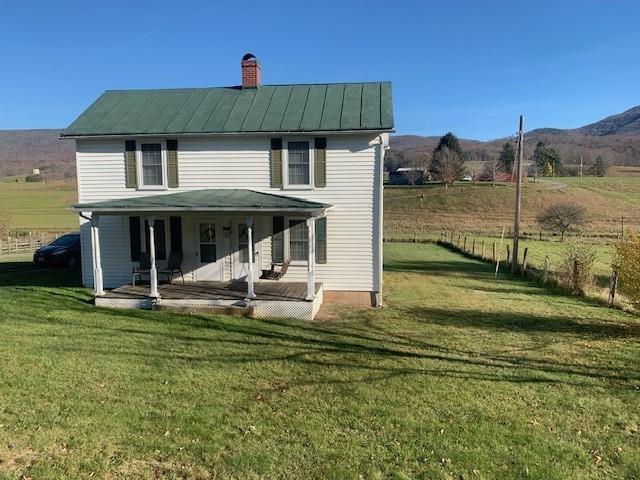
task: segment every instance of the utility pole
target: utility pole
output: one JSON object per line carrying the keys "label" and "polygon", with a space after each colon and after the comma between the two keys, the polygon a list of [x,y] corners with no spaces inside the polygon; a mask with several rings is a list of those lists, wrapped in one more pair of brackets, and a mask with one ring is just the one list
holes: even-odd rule
{"label": "utility pole", "polygon": [[523,162],[524,138],[524,116],[520,114],[519,124],[518,147],[517,151],[516,182],[515,215],[514,222],[513,247],[511,270],[514,274],[518,267],[518,248],[519,244],[520,222],[521,198],[522,166]]}

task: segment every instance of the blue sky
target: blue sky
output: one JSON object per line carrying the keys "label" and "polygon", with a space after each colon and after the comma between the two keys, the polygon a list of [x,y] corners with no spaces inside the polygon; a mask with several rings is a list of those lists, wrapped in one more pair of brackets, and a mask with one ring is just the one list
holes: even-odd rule
{"label": "blue sky", "polygon": [[574,128],[639,104],[640,1],[543,1],[529,2],[485,1],[395,1],[249,2],[180,1],[176,2],[60,1],[3,2],[0,12],[1,73],[0,78],[0,129],[25,128],[53,128],[66,126],[105,89],[238,85],[241,55],[252,51],[262,62],[264,83],[296,83],[392,80],[397,133],[439,135],[450,130],[464,138],[491,139],[514,133],[519,113],[525,114],[527,129],[543,127]]}

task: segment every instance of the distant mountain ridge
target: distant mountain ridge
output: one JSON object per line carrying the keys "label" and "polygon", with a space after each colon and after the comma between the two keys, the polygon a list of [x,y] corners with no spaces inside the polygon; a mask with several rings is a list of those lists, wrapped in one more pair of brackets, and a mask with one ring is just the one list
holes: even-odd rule
{"label": "distant mountain ridge", "polygon": [[[565,160],[571,161],[583,157],[586,163],[594,160],[597,155],[601,155],[612,164],[640,166],[640,105],[623,112],[609,116],[599,121],[574,129],[542,128],[527,132],[525,138],[525,153],[530,154],[538,141],[543,141],[558,150]],[[73,140],[59,140],[61,129],[33,129],[29,130],[0,130],[0,176],[19,175],[26,175],[34,168],[38,168],[49,178],[68,178],[75,177],[75,148]],[[395,135],[391,137],[391,149],[409,153],[430,154],[438,143],[439,136]],[[495,157],[507,139],[503,138],[485,142],[471,139],[459,139],[464,151],[485,153]]]}
{"label": "distant mountain ridge", "polygon": [[49,178],[69,178],[75,176],[75,143],[71,140],[59,140],[61,129],[34,129],[32,130],[0,130],[0,176],[23,175],[30,174],[33,168],[38,168]]}
{"label": "distant mountain ridge", "polygon": [[[611,164],[640,166],[640,105],[623,112],[609,116],[599,121],[574,129],[542,128],[529,131],[525,136],[525,154],[530,153],[539,140],[555,148],[569,164],[582,157],[587,164],[601,154]],[[391,137],[391,149],[406,153],[430,154],[437,144],[439,136],[397,135]],[[504,138],[484,142],[467,139],[459,139],[463,150],[470,152],[483,152],[491,156],[496,156],[503,145],[509,139]]]}

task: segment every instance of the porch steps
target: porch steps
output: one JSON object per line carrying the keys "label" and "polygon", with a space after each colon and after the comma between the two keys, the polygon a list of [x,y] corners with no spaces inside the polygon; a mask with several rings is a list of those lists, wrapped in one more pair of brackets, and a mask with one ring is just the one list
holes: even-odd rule
{"label": "porch steps", "polygon": [[231,306],[227,305],[186,305],[164,304],[161,302],[153,305],[151,310],[184,314],[195,314],[202,313],[234,316],[247,317],[254,317],[254,306],[239,306],[235,305]]}

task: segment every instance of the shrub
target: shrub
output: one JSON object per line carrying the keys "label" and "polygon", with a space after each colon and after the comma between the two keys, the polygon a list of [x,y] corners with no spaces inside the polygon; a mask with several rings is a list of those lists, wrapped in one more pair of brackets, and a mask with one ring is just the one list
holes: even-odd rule
{"label": "shrub", "polygon": [[25,182],[41,182],[42,180],[42,179],[41,175],[37,174],[30,174],[32,175],[27,175],[25,178]]}
{"label": "shrub", "polygon": [[613,267],[619,275],[620,287],[622,291],[629,299],[635,308],[640,308],[640,240],[636,235],[632,235],[628,241],[621,241],[616,245],[616,249]]}
{"label": "shrub", "polygon": [[595,250],[589,245],[582,243],[572,242],[567,247],[559,273],[559,278],[562,283],[566,285],[573,294],[580,295],[584,295],[585,291],[594,284],[594,280],[593,269],[596,258]]}

